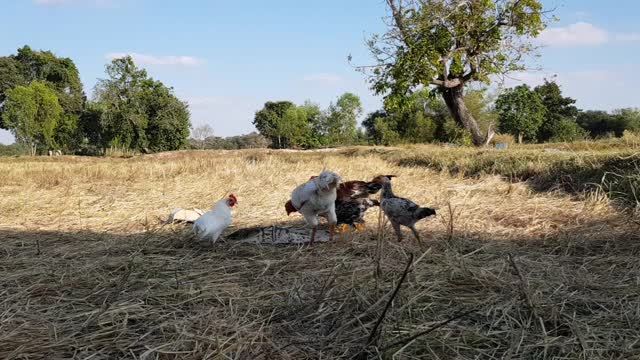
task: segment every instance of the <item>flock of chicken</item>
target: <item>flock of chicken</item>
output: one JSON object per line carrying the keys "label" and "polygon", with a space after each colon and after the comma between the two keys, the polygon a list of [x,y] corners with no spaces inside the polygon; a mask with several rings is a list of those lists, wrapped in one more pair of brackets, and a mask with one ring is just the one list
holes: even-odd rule
{"label": "flock of chicken", "polygon": [[[333,172],[325,170],[317,176],[313,176],[305,183],[300,185],[293,190],[290,200],[285,203],[285,209],[288,215],[297,211],[303,216],[307,225],[312,228],[310,244],[313,244],[320,217],[326,218],[330,226],[329,240],[333,240],[336,225],[340,225],[343,232],[349,224],[361,232],[364,227],[364,215],[370,207],[379,206],[389,220],[396,234],[398,241],[402,240],[401,226],[409,227],[417,241],[421,241],[414,224],[420,220],[436,214],[435,209],[419,206],[409,199],[396,196],[393,192],[391,182],[394,175],[378,175],[368,182],[362,181],[352,181],[342,182],[340,176]],[[218,201],[209,212],[205,213],[194,222],[193,229],[197,237],[201,240],[215,242],[226,228],[232,223],[232,215],[231,210],[238,202],[235,195],[231,194],[226,198]],[[370,195],[378,193],[382,189],[381,201],[370,199]]]}

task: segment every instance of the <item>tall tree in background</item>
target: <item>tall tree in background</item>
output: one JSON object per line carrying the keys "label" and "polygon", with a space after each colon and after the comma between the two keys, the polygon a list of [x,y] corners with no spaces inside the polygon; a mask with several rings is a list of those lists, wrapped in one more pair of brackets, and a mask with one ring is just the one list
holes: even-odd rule
{"label": "tall tree in background", "polygon": [[73,61],[69,58],[62,58],[56,57],[51,51],[34,51],[29,46],[25,46],[17,50],[17,54],[11,57],[20,64],[25,80],[29,83],[33,81],[39,81],[45,83],[50,89],[54,90],[65,113],[79,115],[83,108],[86,99],[80,79],[78,70]]}
{"label": "tall tree in background", "polygon": [[130,56],[116,59],[106,66],[107,79],[101,79],[96,86],[95,98],[100,107],[100,128],[102,132],[102,139],[105,146],[128,149],[143,150],[149,148],[154,151],[163,151],[180,149],[186,146],[188,138],[190,125],[187,105],[176,98],[171,89],[163,84],[148,77],[146,71],[137,67]]}
{"label": "tall tree in background", "polygon": [[142,99],[143,83],[147,78],[146,70],[137,68],[130,56],[125,58],[115,59],[105,67],[108,78],[98,80],[95,90],[94,98],[102,107],[101,122],[103,133],[103,137],[106,146],[127,149],[142,149],[148,145],[145,130],[148,124],[148,119],[145,113],[145,107]]}
{"label": "tall tree in background", "polygon": [[357,119],[363,111],[360,99],[357,95],[350,93],[345,93],[338,98],[335,104],[333,102],[328,108],[325,120],[325,126],[324,126],[329,144],[334,145],[348,145],[353,143],[357,138]]}
{"label": "tall tree in background", "polygon": [[434,91],[442,96],[453,118],[471,133],[475,145],[479,146],[485,144],[486,136],[481,130],[472,114],[464,103],[464,89],[467,84],[474,81],[489,83],[491,75],[502,75],[512,71],[524,69],[523,58],[535,50],[526,40],[539,34],[544,28],[542,3],[538,0],[470,0],[466,1],[448,0],[419,1],[415,0],[386,0],[391,13],[390,28],[385,34],[373,36],[367,43],[377,63],[372,67],[360,67],[370,75],[372,87],[376,94],[386,94],[385,106],[392,110],[400,106],[410,93],[419,87],[432,87]]}
{"label": "tall tree in background", "polygon": [[[59,103],[63,110],[63,114],[55,131],[55,142],[57,147],[68,151],[77,145],[78,139],[77,131],[79,118],[83,110],[86,98],[84,94],[78,71],[73,61],[68,58],[61,58],[49,51],[34,51],[28,45],[17,50],[17,54],[0,58],[0,119],[3,109],[2,104],[6,95],[6,91],[21,85],[26,85],[36,82],[43,84],[53,91]],[[0,129],[8,127],[0,121]]]}
{"label": "tall tree in background", "polygon": [[39,146],[43,150],[48,149],[52,149],[56,146],[55,139],[55,132],[63,113],[63,111],[54,92],[43,83],[35,81],[28,86],[18,86],[7,91],[2,115],[3,123],[14,135],[18,142],[29,144],[31,156],[36,155]]}
{"label": "tall tree in background", "polygon": [[274,148],[283,148],[285,145],[282,136],[279,132],[279,125],[288,110],[296,105],[289,101],[284,101],[272,102],[270,101],[265,103],[264,108],[256,112],[253,123],[257,130],[264,136],[270,139]]}
{"label": "tall tree in background", "polygon": [[517,137],[520,144],[524,139],[536,142],[539,129],[543,123],[546,110],[540,96],[537,92],[533,91],[526,85],[521,85],[511,89],[508,89],[497,98],[495,106],[499,117],[499,128],[501,132],[511,134]]}
{"label": "tall tree in background", "polygon": [[580,138],[580,131],[579,126],[575,123],[578,113],[578,108],[574,105],[576,100],[571,98],[562,96],[562,91],[556,82],[545,79],[544,84],[535,87],[534,91],[539,94],[545,107],[544,122],[540,129],[539,138],[540,141],[548,141],[554,138],[557,140],[569,141],[574,135]]}
{"label": "tall tree in background", "polygon": [[2,115],[1,117],[2,105],[6,98],[6,91],[7,91],[17,86],[24,85],[28,85],[19,63],[12,57],[0,57],[0,128],[5,128],[1,121]]}
{"label": "tall tree in background", "polygon": [[205,149],[206,141],[207,138],[214,136],[214,132],[212,127],[208,124],[204,124],[196,127],[192,130],[191,134],[191,138],[196,141],[195,142],[200,150]]}
{"label": "tall tree in background", "polygon": [[143,85],[143,102],[145,105],[145,112],[148,119],[148,125],[145,130],[150,149],[153,151],[164,151],[175,150],[185,148],[188,142],[190,123],[190,115],[187,104],[181,101],[173,94],[172,89],[167,87],[159,81],[155,81],[151,79],[147,79]]}

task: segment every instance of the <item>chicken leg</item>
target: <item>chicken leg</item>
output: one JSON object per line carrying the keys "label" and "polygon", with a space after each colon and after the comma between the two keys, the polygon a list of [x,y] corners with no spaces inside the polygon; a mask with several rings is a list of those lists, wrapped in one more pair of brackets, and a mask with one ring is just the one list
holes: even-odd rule
{"label": "chicken leg", "polygon": [[311,233],[309,245],[313,245],[315,240],[315,237],[317,229],[317,225],[313,227]]}
{"label": "chicken leg", "polygon": [[331,225],[330,223],[330,228],[329,241],[333,241],[335,230],[336,225],[332,223]]}
{"label": "chicken leg", "polygon": [[410,228],[418,244],[421,245],[421,240],[418,232],[414,225],[413,224]]}
{"label": "chicken leg", "polygon": [[392,222],[393,223],[391,223],[394,230],[398,239],[398,242],[401,242],[403,237],[402,236],[401,227],[400,229],[400,224]]}

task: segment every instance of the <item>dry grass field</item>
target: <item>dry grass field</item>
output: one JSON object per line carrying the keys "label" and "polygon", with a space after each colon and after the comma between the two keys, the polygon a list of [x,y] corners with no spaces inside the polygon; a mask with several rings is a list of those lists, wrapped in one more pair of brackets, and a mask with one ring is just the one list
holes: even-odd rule
{"label": "dry grass field", "polygon": [[[404,148],[358,148],[317,152],[235,151],[187,151],[126,158],[0,158],[0,359],[317,359],[322,358],[467,359],[640,359],[640,235],[637,215],[610,198],[602,185],[589,192],[567,192],[553,186],[540,187],[504,175],[505,158],[493,158],[494,172],[466,171],[476,159],[496,155],[498,150],[470,150],[423,146]],[[207,248],[194,243],[189,226],[160,224],[174,207],[208,208],[228,191],[237,194],[240,202],[234,213],[234,228],[285,223],[304,225],[300,215],[287,217],[283,205],[293,189],[325,166],[347,179],[368,179],[380,173],[395,173],[394,190],[399,195],[438,209],[438,217],[418,223],[424,244],[415,244],[407,230],[405,242],[397,243],[389,226],[379,231],[378,209],[368,211],[366,232],[341,234],[334,242],[305,246],[247,245],[225,240]],[[526,169],[539,171],[546,158],[566,156],[532,147],[522,151]],[[568,149],[572,158],[558,160],[564,163],[586,162],[596,172],[594,149]],[[628,160],[636,148],[600,150]],[[633,189],[635,179],[626,178]]]}

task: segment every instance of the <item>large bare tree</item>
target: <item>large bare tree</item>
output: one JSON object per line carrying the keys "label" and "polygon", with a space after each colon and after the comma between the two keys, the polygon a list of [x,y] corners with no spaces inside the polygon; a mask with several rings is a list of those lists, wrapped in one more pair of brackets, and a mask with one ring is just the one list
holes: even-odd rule
{"label": "large bare tree", "polygon": [[492,76],[503,75],[513,71],[523,70],[525,57],[534,53],[535,47],[530,40],[538,35],[545,27],[543,6],[539,0],[386,0],[390,15],[387,22],[388,28],[386,33],[373,36],[367,43],[376,61],[375,65],[358,67],[369,75],[372,88],[377,94],[385,94],[385,107],[392,109],[402,105],[412,91],[425,87],[442,96],[453,118],[471,133],[475,146],[483,145],[487,139],[463,101],[465,85],[473,81],[489,83]]}

